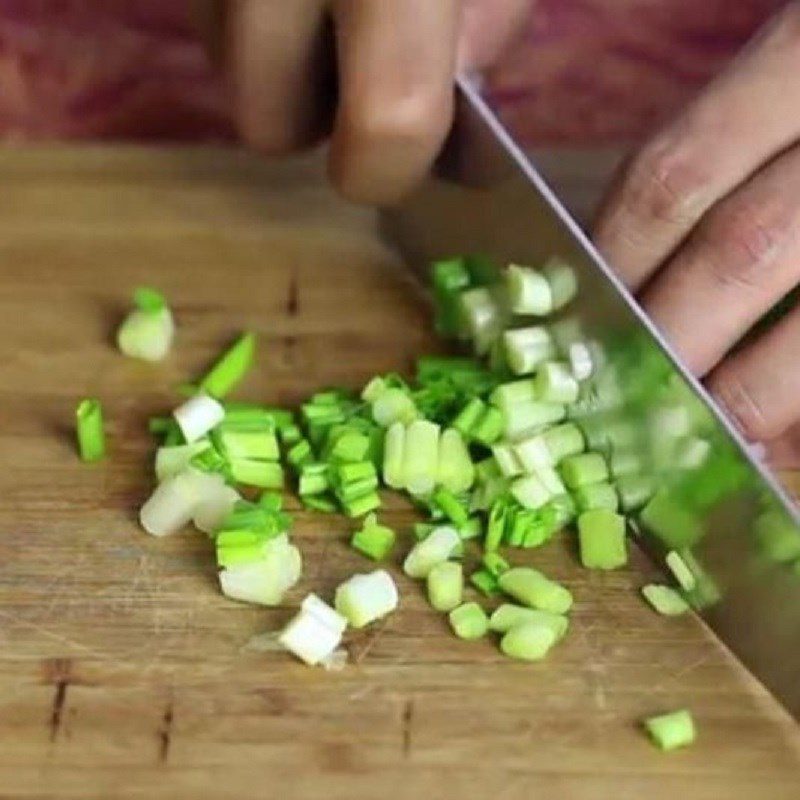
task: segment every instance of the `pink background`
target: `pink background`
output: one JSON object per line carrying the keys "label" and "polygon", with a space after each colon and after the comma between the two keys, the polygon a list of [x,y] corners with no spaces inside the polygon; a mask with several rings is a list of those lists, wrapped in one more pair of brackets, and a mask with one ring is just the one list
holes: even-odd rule
{"label": "pink background", "polygon": [[[56,137],[220,139],[233,137],[222,87],[210,67],[188,20],[188,0],[0,0],[0,136],[8,139]],[[721,67],[773,9],[781,5],[780,0],[540,0],[529,24],[490,77],[490,92],[505,117],[526,144],[575,144],[627,142],[640,137],[679,105]]]}

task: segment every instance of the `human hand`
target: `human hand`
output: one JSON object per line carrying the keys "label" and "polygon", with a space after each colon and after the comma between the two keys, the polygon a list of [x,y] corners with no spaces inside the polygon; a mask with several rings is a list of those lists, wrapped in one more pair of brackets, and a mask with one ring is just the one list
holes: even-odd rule
{"label": "human hand", "polygon": [[800,306],[732,353],[731,349],[751,327],[800,281],[800,73],[800,2],[790,2],[723,73],[680,116],[645,145],[626,166],[601,207],[594,234],[597,246],[632,289],[638,292],[645,309],[695,374],[706,377],[707,385],[750,441],[764,441],[779,435],[800,418]]}
{"label": "human hand", "polygon": [[335,185],[347,197],[362,202],[387,203],[402,195],[425,175],[448,133],[453,111],[453,83],[457,70],[480,68],[489,64],[522,22],[531,0],[284,0],[229,0],[213,3],[201,2],[208,28],[216,31],[216,47],[233,91],[235,117],[244,142],[266,154],[283,154],[314,143],[330,133],[329,173]]}

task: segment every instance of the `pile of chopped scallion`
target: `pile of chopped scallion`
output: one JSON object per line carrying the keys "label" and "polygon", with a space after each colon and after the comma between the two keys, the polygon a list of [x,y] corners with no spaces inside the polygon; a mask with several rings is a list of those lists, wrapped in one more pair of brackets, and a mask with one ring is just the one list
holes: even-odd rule
{"label": "pile of chopped scallion", "polygon": [[[395,373],[373,377],[359,393],[335,387],[312,395],[298,412],[228,399],[255,361],[255,335],[244,332],[171,415],[150,420],[150,431],[159,441],[155,457],[155,489],[140,511],[142,528],[154,536],[173,534],[190,523],[208,535],[215,547],[222,593],[235,600],[275,606],[301,577],[303,557],[290,538],[292,518],[283,508],[281,492],[289,482],[306,508],[320,513],[340,513],[359,520],[351,546],[373,562],[387,562],[397,545],[396,532],[379,521],[382,488],[407,493],[428,519],[414,526],[415,543],[402,562],[406,575],[424,581],[431,607],[446,615],[456,637],[474,640],[494,631],[505,656],[526,661],[540,661],[567,634],[573,597],[567,588],[530,566],[513,566],[515,550],[541,547],[574,522],[580,559],[587,569],[611,570],[627,563],[626,512],[642,509],[654,495],[652,481],[636,473],[636,459],[608,459],[580,424],[581,387],[592,378],[596,367],[591,343],[562,337],[538,321],[568,305],[578,287],[570,266],[554,258],[540,269],[513,265],[501,273],[482,259],[458,258],[435,263],[432,268],[437,331],[471,344],[477,357],[421,356],[413,380]],[[278,638],[287,649],[309,664],[336,662],[345,628],[365,626],[396,609],[399,599],[394,579],[386,569],[353,576],[337,588],[332,606],[312,593]],[[165,299],[153,289],[138,289],[134,309],[119,329],[118,342],[124,354],[153,361],[164,357],[173,339],[173,320]],[[644,586],[643,596],[659,614],[676,615],[689,609],[683,595],[694,591],[696,571],[677,545],[666,560],[679,586]],[[101,403],[90,398],[77,407],[77,433],[82,458],[99,459],[105,452]],[[504,598],[490,613],[464,593],[467,585],[484,598]],[[465,576],[463,556],[467,547],[479,550],[480,566]],[[656,721],[649,728],[654,736],[667,724]],[[682,731],[669,741],[687,738]]]}

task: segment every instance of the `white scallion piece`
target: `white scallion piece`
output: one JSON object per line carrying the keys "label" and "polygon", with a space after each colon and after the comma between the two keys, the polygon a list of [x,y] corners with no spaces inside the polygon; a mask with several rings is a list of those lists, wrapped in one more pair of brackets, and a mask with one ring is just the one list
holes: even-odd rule
{"label": "white scallion piece", "polygon": [[417,543],[409,553],[404,562],[403,569],[406,574],[413,578],[427,578],[429,572],[438,564],[448,560],[456,549],[462,542],[456,529],[449,526],[443,526],[435,529],[423,540]]}
{"label": "white scallion piece", "polygon": [[583,342],[576,342],[569,345],[568,356],[572,373],[575,379],[580,382],[589,379],[593,372],[593,365],[591,352],[589,347]]}
{"label": "white scallion piece", "polygon": [[417,496],[429,494],[435,488],[438,465],[438,454],[440,429],[438,425],[427,420],[416,420],[407,427],[404,449],[403,462],[403,475],[406,489],[412,494]]}
{"label": "white scallion piece", "polygon": [[398,590],[390,574],[385,570],[377,570],[371,573],[355,575],[337,587],[335,597],[335,609],[355,628],[360,628],[396,610],[399,600]]}
{"label": "white scallion piece", "polygon": [[502,317],[501,310],[496,298],[492,291],[486,287],[479,287],[465,291],[460,295],[461,315],[478,354],[486,353],[497,336],[502,326]]}
{"label": "white scallion piece", "polygon": [[213,534],[218,530],[235,505],[242,498],[233,487],[226,485],[220,476],[215,475],[210,477],[219,478],[219,485],[213,487],[204,495],[196,507],[193,516],[192,522],[197,529],[208,534]]}
{"label": "white scallion piece", "polygon": [[323,624],[339,633],[343,633],[347,626],[348,622],[346,618],[336,610],[313,593],[306,596],[301,605],[301,609],[318,617]]}
{"label": "white scallion piece", "polygon": [[564,307],[575,297],[578,287],[576,273],[570,265],[558,257],[551,257],[541,270],[550,287],[552,300],[552,310],[556,311]]}
{"label": "white scallion piece", "polygon": [[201,499],[201,474],[190,469],[160,483],[140,510],[140,522],[145,531],[155,536],[163,536],[175,533],[188,524],[193,517]]}
{"label": "white scallion piece", "polygon": [[544,276],[533,268],[512,264],[507,269],[505,275],[507,289],[512,311],[516,314],[527,314],[537,316],[546,316],[553,310],[553,298],[550,284]]}
{"label": "white scallion piece", "polygon": [[532,373],[539,365],[555,356],[555,346],[549,333],[544,327],[538,326],[508,330],[503,335],[503,339],[509,366],[514,373],[519,375]]}
{"label": "white scallion piece", "polygon": [[302,570],[302,560],[299,550],[293,545],[289,544],[285,537],[277,537],[264,545],[262,558],[257,561],[226,568],[219,575],[222,593],[231,599],[270,606],[279,605],[287,591],[299,580]]}
{"label": "white scallion piece", "polygon": [[537,434],[528,437],[519,442],[514,445],[514,450],[517,457],[526,472],[532,472],[541,467],[548,467],[553,465],[555,461],[551,452],[544,438],[541,434]]}
{"label": "white scallion piece", "polygon": [[549,465],[540,465],[533,470],[533,473],[552,496],[556,496],[566,494],[567,490],[555,468]]}
{"label": "white scallion piece", "polygon": [[156,452],[155,465],[156,478],[160,482],[185,470],[190,466],[190,462],[193,457],[211,447],[211,442],[204,436],[191,444],[159,447]]}
{"label": "white scallion piece", "polygon": [[383,476],[385,483],[393,489],[403,489],[405,484],[404,475],[404,456],[406,436],[406,429],[402,422],[396,422],[388,428],[385,438],[384,445]]}
{"label": "white scallion piece", "polygon": [[322,663],[336,651],[341,641],[346,622],[332,608],[330,612],[338,618],[335,625],[326,624],[325,618],[316,611],[303,607],[300,611],[287,625],[279,636],[279,640],[284,647],[301,660],[310,665]]}
{"label": "white scallion piece", "polygon": [[192,443],[203,437],[223,420],[225,416],[225,411],[223,407],[218,401],[206,394],[198,394],[191,398],[174,410],[173,414],[187,442]]}
{"label": "white scallion piece", "polygon": [[120,350],[126,356],[152,362],[160,361],[166,356],[170,349],[174,337],[175,327],[173,317],[169,308],[165,306],[155,311],[140,309],[132,310],[121,325],[117,333],[117,343]]}
{"label": "white scallion piece", "polygon": [[545,486],[537,476],[533,475],[529,475],[513,481],[510,487],[511,493],[523,507],[530,509],[538,509],[547,503],[553,495]]}
{"label": "white scallion piece", "polygon": [[569,366],[560,362],[547,362],[540,365],[537,370],[534,382],[538,399],[544,402],[570,404],[575,402],[579,398],[580,388]]}
{"label": "white scallion piece", "polygon": [[439,442],[437,473],[437,483],[455,494],[459,494],[468,490],[473,484],[475,476],[475,468],[466,445],[458,431],[451,427],[442,432]]}
{"label": "white scallion piece", "polygon": [[492,453],[501,472],[504,477],[512,477],[517,476],[523,473],[523,466],[518,458],[512,445],[506,444],[499,444],[492,447]]}
{"label": "white scallion piece", "polygon": [[544,428],[565,418],[567,411],[566,406],[562,404],[546,403],[535,401],[519,402],[505,412],[505,419],[506,423],[505,434],[508,439],[515,442],[541,431]]}

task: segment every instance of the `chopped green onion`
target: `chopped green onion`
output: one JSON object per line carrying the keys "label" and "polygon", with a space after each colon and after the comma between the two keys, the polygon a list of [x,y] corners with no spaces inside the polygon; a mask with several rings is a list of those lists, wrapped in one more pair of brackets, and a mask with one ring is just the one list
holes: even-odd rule
{"label": "chopped green onion", "polygon": [[355,628],[360,628],[390,613],[397,608],[399,598],[396,586],[390,574],[384,570],[377,570],[368,574],[357,574],[338,586],[335,595],[335,609]]}
{"label": "chopped green onion", "polygon": [[448,490],[443,488],[438,488],[434,493],[431,499],[432,503],[440,509],[446,517],[458,527],[466,523],[469,516],[468,510],[459,499],[453,493]]}
{"label": "chopped green onion", "polygon": [[364,515],[379,508],[381,504],[380,497],[376,491],[374,491],[349,499],[341,499],[342,509],[346,515],[352,518],[359,517]]}
{"label": "chopped green onion", "polygon": [[187,443],[191,443],[201,438],[223,421],[225,414],[224,408],[213,398],[204,394],[198,394],[188,400],[174,410],[173,415],[183,434]]}
{"label": "chopped green onion", "polygon": [[486,353],[500,333],[503,322],[503,313],[492,290],[486,287],[478,287],[462,292],[459,299],[461,319],[466,330],[473,341],[475,351],[479,354]]}
{"label": "chopped green onion", "polygon": [[492,407],[487,407],[477,424],[473,429],[471,433],[471,438],[475,441],[484,445],[489,446],[498,440],[502,435],[506,425],[504,416],[500,410]]}
{"label": "chopped green onion", "polygon": [[505,633],[520,624],[530,622],[536,622],[547,626],[553,631],[556,640],[562,639],[568,630],[569,622],[567,616],[546,611],[504,603],[497,608],[490,616],[490,629],[498,633]]}
{"label": "chopped green onion", "polygon": [[331,461],[346,462],[361,462],[367,457],[370,446],[370,441],[369,436],[364,433],[357,431],[345,431],[339,436],[335,440],[329,450],[328,457]]}
{"label": "chopped green onion", "polygon": [[480,398],[476,397],[470,400],[459,412],[452,422],[452,427],[466,438],[470,437],[471,433],[486,409],[486,405]]}
{"label": "chopped green onion", "polygon": [[210,535],[214,534],[233,510],[237,502],[241,501],[241,497],[235,489],[226,485],[220,476],[207,476],[211,479],[207,483],[208,488],[202,493],[202,498],[196,506],[193,515],[192,522],[197,529]]}
{"label": "chopped green onion", "polygon": [[455,336],[461,332],[461,318],[459,304],[460,293],[472,286],[472,279],[462,257],[435,262],[432,266],[432,282],[436,307],[436,331],[445,336]]}
{"label": "chopped green onion", "polygon": [[571,593],[564,587],[531,567],[514,567],[501,574],[498,579],[499,586],[504,592],[525,605],[558,614],[564,614],[571,608],[573,600]]}
{"label": "chopped green onion", "polygon": [[211,442],[205,437],[190,444],[159,447],[156,452],[155,471],[156,477],[159,482],[186,470],[194,456],[212,447]]}
{"label": "chopped green onion", "polygon": [[551,497],[565,494],[567,490],[558,473],[552,466],[542,465],[534,469],[532,472],[549,493]]}
{"label": "chopped green onion", "polygon": [[300,500],[305,508],[323,513],[335,513],[337,510],[337,506],[335,502],[329,498],[316,495],[311,496],[301,496]]}
{"label": "chopped green onion", "polygon": [[533,268],[510,264],[506,271],[506,285],[512,311],[516,314],[540,316],[547,316],[553,310],[553,298],[550,285],[546,278]]}
{"label": "chopped green onion", "polygon": [[237,483],[267,489],[279,489],[283,487],[284,479],[282,467],[278,463],[239,458],[230,461],[230,473],[233,480]]}
{"label": "chopped green onion", "polygon": [[500,498],[493,503],[490,511],[484,543],[484,549],[488,552],[492,552],[498,549],[502,541],[506,525],[506,521],[508,506],[508,501],[504,498]]}
{"label": "chopped green onion", "polygon": [[254,359],[256,342],[255,336],[251,331],[241,335],[236,341],[218,360],[201,381],[200,387],[209,394],[217,398],[225,397],[241,382],[251,367]]}
{"label": "chopped green onion", "polygon": [[286,459],[293,468],[298,471],[305,465],[312,461],[314,457],[310,443],[305,439],[301,439],[289,449],[286,455]]}
{"label": "chopped green onion", "polygon": [[471,517],[465,522],[458,526],[458,532],[461,539],[466,540],[480,537],[483,531],[482,524],[479,517]]}
{"label": "chopped green onion", "polygon": [[469,452],[459,432],[451,427],[442,432],[439,443],[436,480],[445,489],[456,494],[467,491],[473,484],[475,477],[475,468],[470,457]]}
{"label": "chopped green onion", "polygon": [[258,502],[259,506],[270,512],[278,512],[282,510],[283,506],[283,499],[280,493],[269,491],[264,491],[260,496]]}
{"label": "chopped green onion", "polygon": [[279,450],[276,436],[272,430],[258,429],[243,429],[236,427],[230,427],[223,422],[216,431],[216,440],[219,444],[219,448],[230,459],[243,458],[256,460],[277,461],[279,457]]}
{"label": "chopped green onion", "polygon": [[582,342],[572,342],[568,348],[568,354],[571,371],[576,380],[580,382],[587,380],[592,375],[594,368],[592,353],[588,345]]}
{"label": "chopped green onion", "polygon": [[476,480],[480,482],[485,482],[491,479],[503,477],[498,465],[493,457],[487,457],[475,465],[476,476]]}
{"label": "chopped green onion", "polygon": [[500,594],[500,589],[497,579],[492,573],[485,569],[481,569],[474,572],[470,575],[470,582],[482,593],[487,596],[494,596]]}
{"label": "chopped green onion", "polygon": [[682,589],[688,592],[692,591],[697,585],[697,580],[695,575],[682,555],[676,551],[671,551],[666,554],[665,562],[670,571]]}
{"label": "chopped green onion", "polygon": [[517,476],[523,473],[523,466],[518,458],[513,447],[508,444],[497,444],[492,447],[492,453],[502,475],[508,478]]}
{"label": "chopped green onion", "polygon": [[400,422],[396,422],[390,426],[387,432],[384,444],[383,465],[383,479],[387,486],[396,489],[404,488],[405,480],[404,465],[406,440],[407,436],[405,426]]}
{"label": "chopped green onion", "polygon": [[624,566],[627,562],[627,556],[625,532],[625,517],[603,507],[583,512],[578,518],[578,530],[581,562],[585,568],[609,570]]}
{"label": "chopped green onion", "polygon": [[644,475],[626,475],[619,478],[616,482],[616,487],[622,509],[626,512],[638,510],[646,504],[652,496],[655,490],[655,483],[652,477]]}
{"label": "chopped green onion", "polygon": [[578,288],[577,278],[574,269],[567,263],[554,255],[542,268],[542,272],[549,285],[552,299],[552,310],[557,311],[567,305],[576,295]]}
{"label": "chopped green onion", "polygon": [[413,526],[412,530],[416,541],[420,541],[426,538],[434,530],[439,526],[434,523],[416,522]]}
{"label": "chopped green onion", "polygon": [[290,446],[296,444],[303,438],[300,427],[293,423],[277,429],[280,437],[281,441],[284,446]]}
{"label": "chopped green onion", "polygon": [[663,751],[669,751],[692,744],[695,740],[696,734],[693,718],[688,710],[684,709],[649,718],[644,721],[644,727],[654,743]]}
{"label": "chopped green onion", "polygon": [[372,415],[375,422],[382,427],[388,427],[397,421],[405,424],[409,424],[418,418],[419,414],[411,397],[407,391],[399,388],[386,388],[377,398],[372,406]]}
{"label": "chopped green onion", "polygon": [[558,362],[547,362],[539,366],[534,379],[534,383],[538,399],[544,402],[569,404],[577,401],[580,391],[578,383],[573,376],[570,368],[565,364]]}
{"label": "chopped green onion", "polygon": [[124,355],[149,361],[159,361],[165,357],[172,343],[175,328],[172,314],[163,296],[155,290],[142,287],[134,291],[135,310],[131,311],[120,326],[117,335],[117,343],[120,350]]}
{"label": "chopped green onion", "polygon": [[374,376],[367,384],[361,392],[361,398],[366,402],[372,405],[387,388],[386,382],[381,376]]}
{"label": "chopped green onion", "polygon": [[488,618],[482,608],[476,602],[469,602],[461,605],[450,612],[449,621],[454,633],[460,638],[467,640],[473,640],[483,637],[488,630],[489,625]]}
{"label": "chopped green onion", "polygon": [[580,429],[575,423],[567,422],[548,429],[541,434],[545,444],[550,452],[555,463],[561,462],[564,458],[582,453],[585,449],[585,443],[583,434]]}
{"label": "chopped green onion", "polygon": [[538,509],[547,503],[553,495],[535,475],[527,475],[513,481],[511,485],[510,490],[515,499],[525,508],[532,509]]}
{"label": "chopped green onion", "polygon": [[642,595],[656,612],[662,615],[669,616],[676,616],[681,615],[689,611],[689,606],[685,599],[675,590],[670,587],[656,584],[650,584],[645,586],[641,589]]}
{"label": "chopped green onion", "polygon": [[504,572],[510,569],[510,564],[501,556],[495,552],[486,552],[482,558],[482,563],[485,569],[489,571],[494,577],[497,577]]}
{"label": "chopped green onion", "polygon": [[544,658],[557,640],[556,634],[550,626],[538,621],[527,621],[513,627],[504,634],[500,642],[501,651],[506,655],[512,658],[529,661],[538,661]]}
{"label": "chopped green onion", "polygon": [[309,595],[303,603],[301,610],[288,624],[280,634],[279,641],[288,650],[309,665],[319,664],[329,657],[338,647],[347,624],[347,620],[314,595]]}
{"label": "chopped green onion", "polygon": [[76,429],[80,456],[83,461],[90,462],[98,461],[104,457],[106,451],[102,407],[99,400],[93,399],[86,399],[80,402],[76,410]]}
{"label": "chopped green onion", "polygon": [[543,327],[532,327],[508,330],[503,335],[503,339],[508,363],[512,371],[518,375],[533,373],[539,365],[555,356],[555,345],[548,331]]}
{"label": "chopped green onion", "polygon": [[560,470],[563,480],[570,489],[575,489],[590,484],[606,481],[609,475],[606,461],[601,453],[589,452],[566,457],[560,464]]}
{"label": "chopped green onion", "polygon": [[302,496],[323,494],[331,487],[328,478],[328,466],[323,463],[310,462],[304,465],[301,469],[298,489],[298,493]]}
{"label": "chopped green onion", "polygon": [[524,471],[531,472],[535,471],[538,467],[548,467],[555,463],[553,456],[542,434],[535,434],[524,439],[516,443],[513,447],[516,456]]}
{"label": "chopped green onion", "polygon": [[583,512],[595,509],[604,509],[612,511],[616,511],[619,506],[619,498],[615,489],[609,482],[601,482],[578,487],[574,490],[573,495],[576,504],[579,511]]}
{"label": "chopped green onion", "polygon": [[529,378],[524,379],[502,384],[496,387],[491,395],[491,401],[503,411],[507,411],[519,403],[534,401],[538,399],[533,379]]}
{"label": "chopped green onion", "polygon": [[149,287],[139,287],[134,290],[133,299],[134,304],[139,310],[147,312],[157,312],[167,307],[167,303],[164,295],[157,290]]}
{"label": "chopped green onion", "polygon": [[542,428],[562,420],[566,414],[566,406],[559,404],[547,403],[536,401],[525,401],[517,404],[507,410],[505,414],[505,434],[510,439],[516,441],[538,431]]}
{"label": "chopped green onion", "polygon": [[201,475],[191,470],[187,470],[159,484],[140,510],[140,522],[145,531],[155,536],[163,536],[177,532],[191,520],[202,496],[200,486]]}
{"label": "chopped green onion", "polygon": [[427,575],[427,591],[429,602],[434,609],[441,612],[447,612],[451,611],[461,604],[463,593],[463,569],[460,563],[447,561],[436,565]]}
{"label": "chopped green onion", "polygon": [[391,528],[378,524],[375,514],[370,514],[365,518],[362,528],[354,533],[350,543],[353,548],[374,561],[382,561],[388,556],[394,546],[396,535]]}
{"label": "chopped green onion", "polygon": [[280,604],[285,593],[299,580],[302,569],[302,562],[299,550],[280,536],[264,543],[262,557],[258,560],[222,569],[219,576],[222,592],[229,598],[241,601],[271,606]]}
{"label": "chopped green onion", "polygon": [[406,434],[403,457],[403,474],[405,487],[411,494],[419,496],[429,494],[435,486],[438,463],[439,426],[426,420],[416,420],[409,425]]}
{"label": "chopped green onion", "polygon": [[412,578],[426,578],[430,571],[438,564],[448,560],[456,549],[461,545],[461,540],[456,529],[448,526],[435,528],[425,539],[416,543],[406,558],[403,565],[404,572]]}

